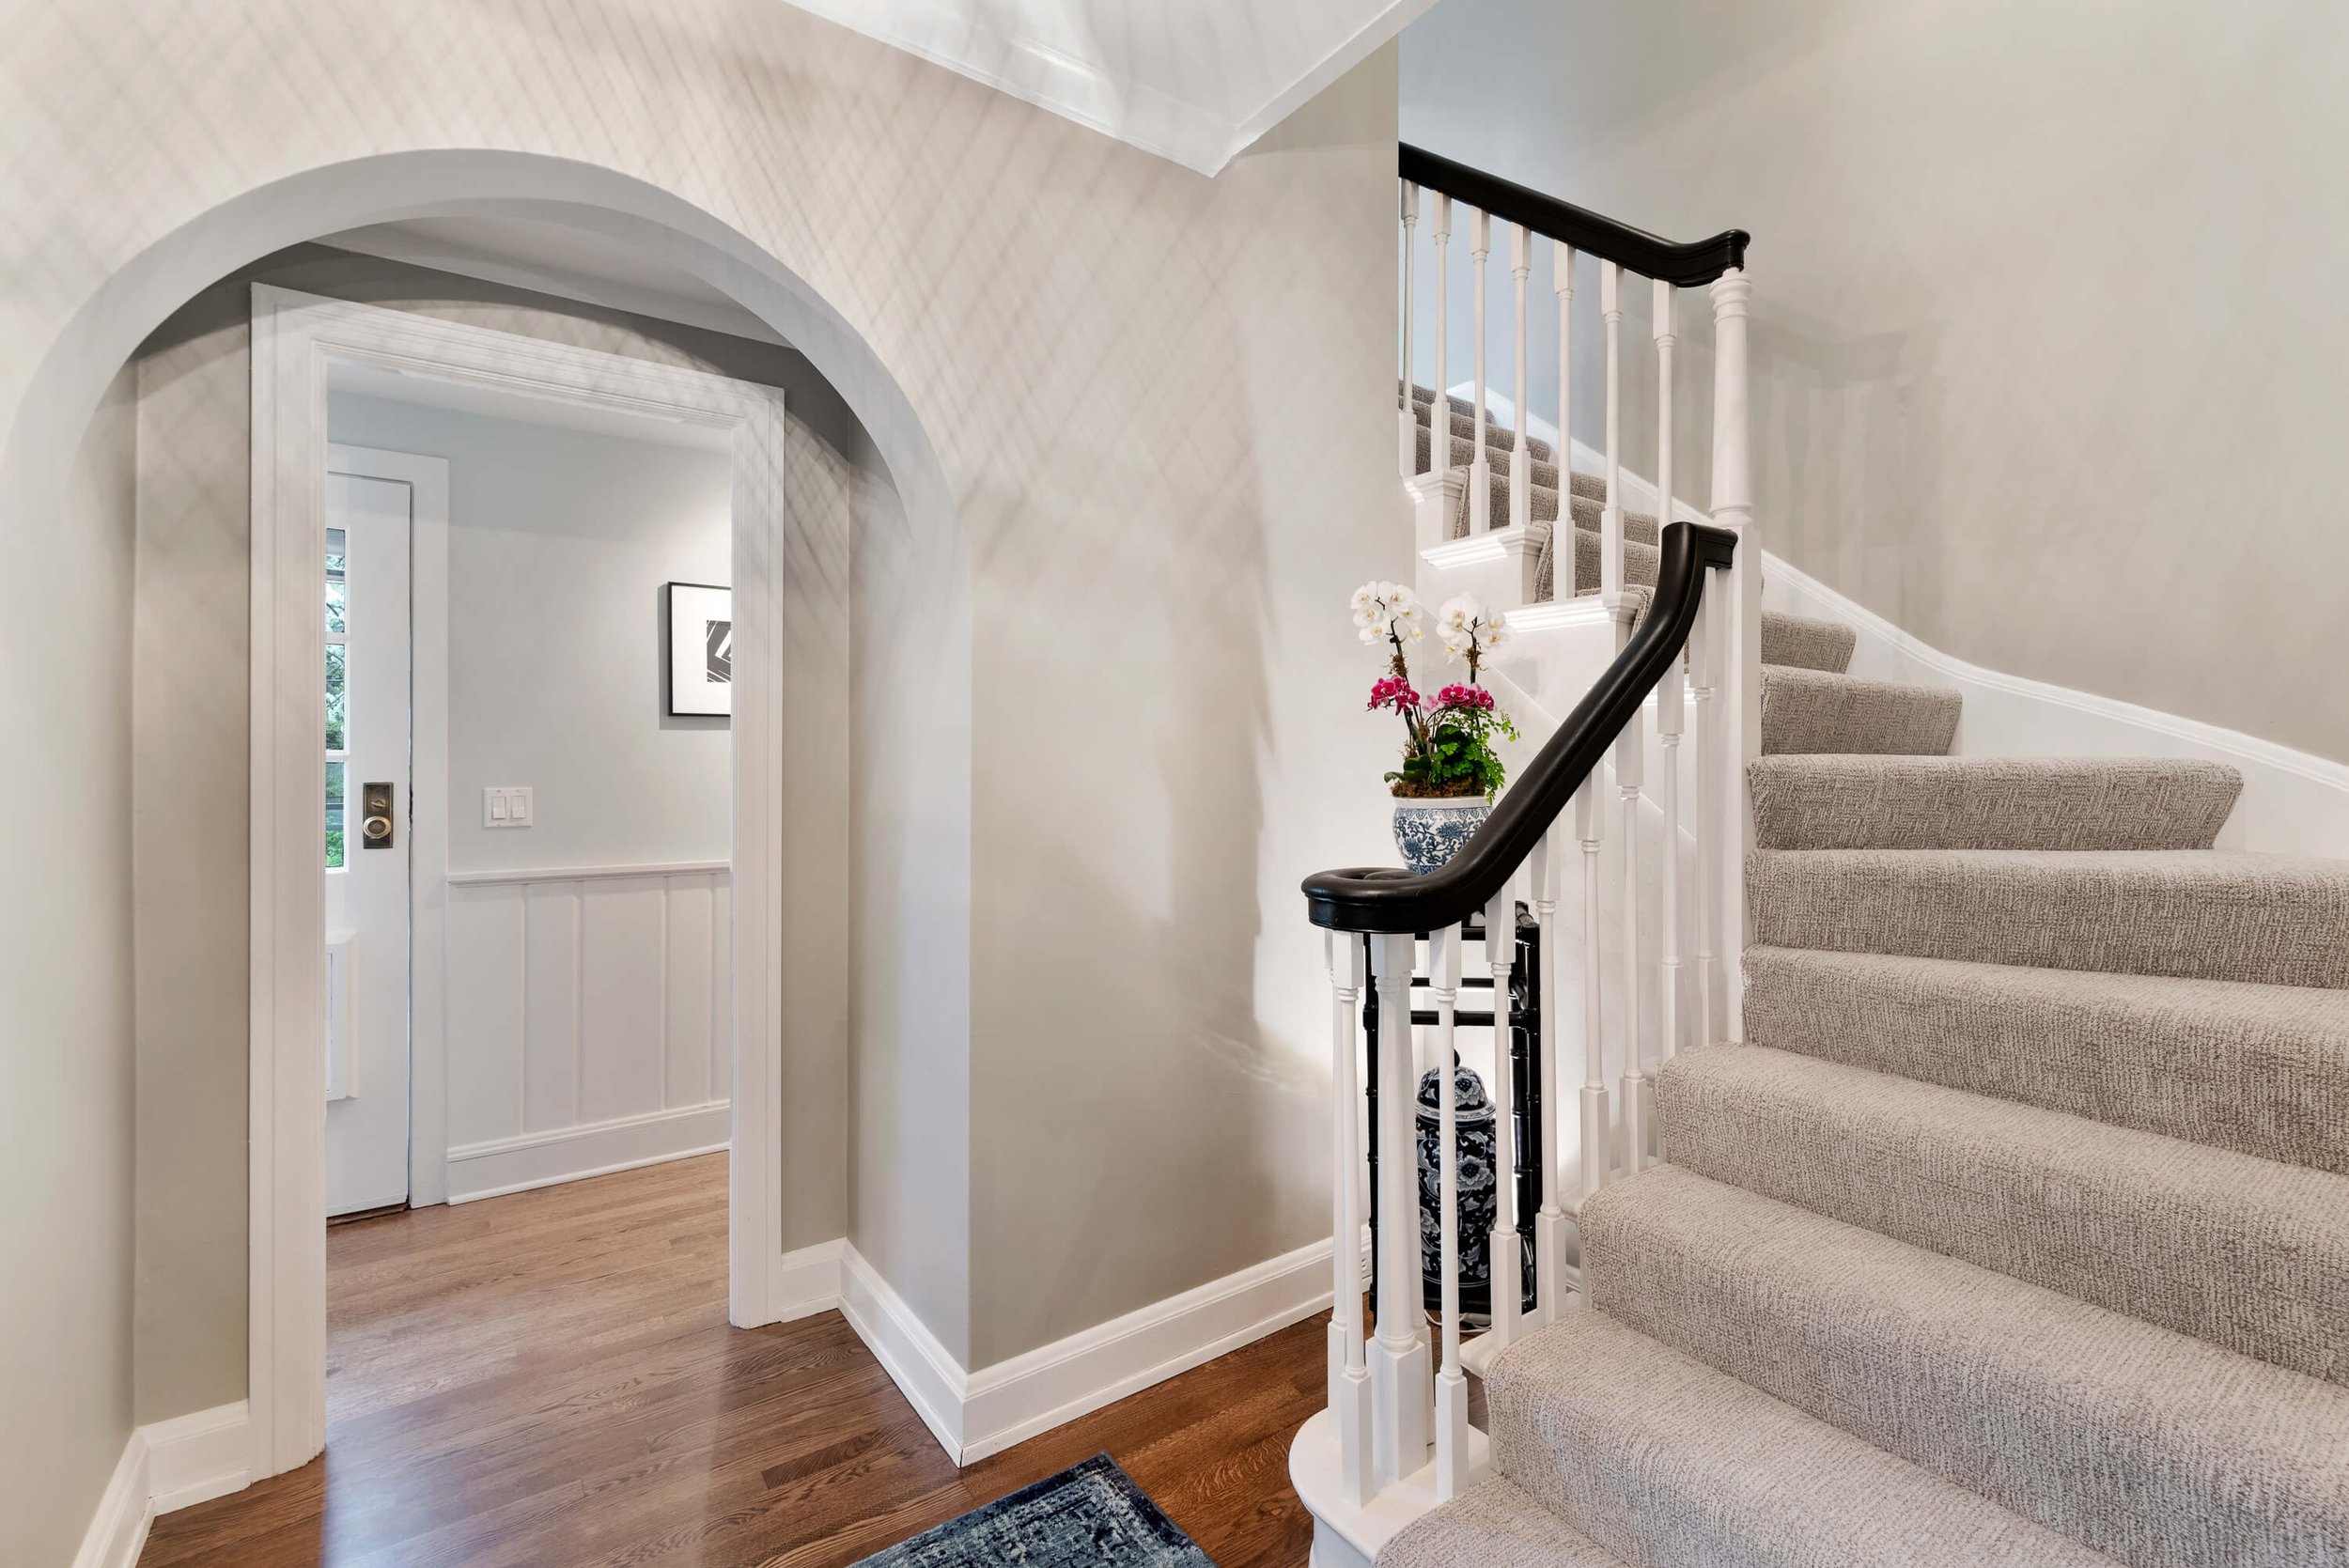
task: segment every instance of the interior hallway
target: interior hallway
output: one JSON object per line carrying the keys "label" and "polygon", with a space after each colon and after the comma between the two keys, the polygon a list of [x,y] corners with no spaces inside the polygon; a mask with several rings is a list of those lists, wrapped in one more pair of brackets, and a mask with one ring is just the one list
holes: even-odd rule
{"label": "interior hallway", "polygon": [[725,1324],[726,1157],[719,1154],[459,1206],[409,1211],[329,1231],[329,1450],[324,1459],[247,1491],[159,1519],[140,1564],[265,1568],[506,1564],[572,1568],[600,1563],[840,1567],[1105,1448],[1221,1568],[1301,1568],[1311,1524],[1286,1482],[1289,1436],[1324,1399],[1325,1320],[1318,1317],[958,1472],[837,1312],[747,1333]]}

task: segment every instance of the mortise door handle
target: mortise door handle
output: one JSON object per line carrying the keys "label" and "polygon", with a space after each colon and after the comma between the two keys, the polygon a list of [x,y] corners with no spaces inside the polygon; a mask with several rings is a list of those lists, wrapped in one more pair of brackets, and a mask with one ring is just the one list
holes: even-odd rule
{"label": "mortise door handle", "polygon": [[390,782],[364,783],[361,831],[362,847],[368,849],[389,848],[395,845],[394,786]]}

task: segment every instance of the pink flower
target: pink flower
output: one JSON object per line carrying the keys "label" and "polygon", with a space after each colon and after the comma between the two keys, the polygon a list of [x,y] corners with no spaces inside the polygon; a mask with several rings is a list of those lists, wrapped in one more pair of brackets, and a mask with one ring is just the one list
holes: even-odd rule
{"label": "pink flower", "polygon": [[1381,678],[1374,684],[1367,708],[1374,709],[1392,706],[1399,711],[1408,707],[1418,707],[1421,703],[1421,696],[1401,677],[1389,676]]}
{"label": "pink flower", "polygon": [[1468,708],[1490,710],[1495,705],[1492,695],[1480,687],[1456,684],[1445,686],[1439,693],[1437,703],[1438,708]]}

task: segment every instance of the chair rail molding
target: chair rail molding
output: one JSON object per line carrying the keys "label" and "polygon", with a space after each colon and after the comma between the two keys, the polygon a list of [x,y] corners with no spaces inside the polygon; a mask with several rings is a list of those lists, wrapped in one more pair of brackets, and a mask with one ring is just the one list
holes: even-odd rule
{"label": "chair rail molding", "polygon": [[[324,718],[316,692],[323,639],[316,586],[323,555],[327,361],[332,358],[715,427],[731,437],[738,666],[733,737],[732,958],[734,1000],[729,1317],[744,1327],[769,1322],[782,1239],[781,973],[785,968],[784,730],[797,714],[837,708],[847,691],[800,691],[783,669],[780,649],[798,637],[832,638],[832,601],[801,582],[786,596],[785,577],[846,551],[846,540],[804,536],[821,522],[785,516],[782,483],[783,411],[780,392],[715,376],[397,311],[258,286],[253,290],[252,686],[249,1473],[256,1480],[302,1465],[323,1449],[325,1418],[324,1062],[318,1037],[323,1004],[322,800],[316,780]],[[413,1077],[420,1151],[433,1170],[417,1197],[433,1202],[446,1153],[428,1141],[445,1135],[443,996],[437,994],[448,879],[443,822],[436,862],[422,859],[428,832],[419,824],[413,894],[419,963]],[[802,805],[809,818],[847,807],[846,772]],[[419,626],[418,661],[445,657],[445,624]],[[445,779],[414,779],[417,804],[446,798]],[[841,890],[801,890],[819,901]]]}

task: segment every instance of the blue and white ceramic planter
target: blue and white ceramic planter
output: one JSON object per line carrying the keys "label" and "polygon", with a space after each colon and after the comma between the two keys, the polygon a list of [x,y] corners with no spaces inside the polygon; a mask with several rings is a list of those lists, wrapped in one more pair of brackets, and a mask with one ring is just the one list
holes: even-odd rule
{"label": "blue and white ceramic planter", "polygon": [[1490,805],[1483,796],[1434,799],[1395,798],[1392,832],[1406,866],[1422,876],[1439,869],[1464,846],[1490,814]]}

